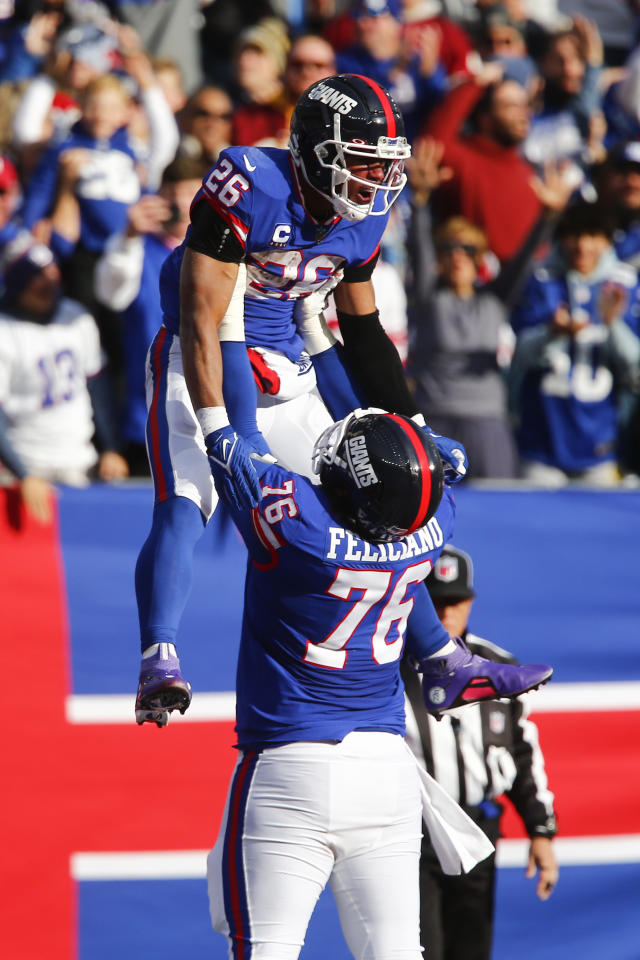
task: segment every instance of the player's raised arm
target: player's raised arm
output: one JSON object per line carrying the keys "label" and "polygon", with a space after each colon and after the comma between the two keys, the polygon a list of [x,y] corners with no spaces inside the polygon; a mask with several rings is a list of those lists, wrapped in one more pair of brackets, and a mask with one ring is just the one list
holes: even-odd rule
{"label": "player's raised arm", "polygon": [[245,352],[242,315],[244,266],[239,273],[239,263],[219,260],[186,246],[180,276],[180,338],[185,379],[191,400],[204,436],[209,462],[219,496],[231,506],[242,507],[255,505],[260,497],[258,477],[251,459],[254,448],[231,426],[223,392],[223,357],[219,333],[222,325],[240,331],[230,336],[240,349],[227,354],[225,366],[232,365],[240,381],[242,372],[234,367],[244,364],[248,386],[253,390],[253,382]]}
{"label": "player's raised arm", "polygon": [[194,408],[197,412],[202,408],[224,408],[222,359],[218,331],[229,306],[238,275],[238,264],[219,261],[187,247],[184,254],[180,277],[180,336],[185,377]]}
{"label": "player's raised arm", "polygon": [[349,282],[346,278],[336,287],[334,298],[347,361],[353,373],[364,390],[369,403],[390,411],[410,416],[416,412],[415,402],[411,396],[397,350],[386,334],[380,322],[371,277],[357,282]]}

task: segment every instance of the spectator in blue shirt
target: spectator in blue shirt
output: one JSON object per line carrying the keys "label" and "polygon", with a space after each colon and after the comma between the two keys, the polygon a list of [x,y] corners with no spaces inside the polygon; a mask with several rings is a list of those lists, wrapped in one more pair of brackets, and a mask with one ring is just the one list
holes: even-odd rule
{"label": "spectator in blue shirt", "polygon": [[568,210],[558,225],[559,252],[546,268],[537,270],[527,285],[512,319],[518,337],[510,372],[512,403],[518,419],[517,439],[525,478],[545,486],[559,486],[571,480],[580,480],[594,485],[609,486],[618,483],[621,402],[636,385],[640,361],[640,287],[635,269],[619,261],[612,246],[613,227],[607,211],[599,205],[579,202]]}
{"label": "spectator in blue shirt", "polygon": [[436,39],[436,31],[430,31],[422,45],[421,53],[409,55],[403,40],[402,9],[399,0],[355,0],[353,12],[356,19],[356,43],[337,54],[337,61],[339,73],[353,73],[370,77],[390,92],[403,114],[407,136],[411,141],[431,107],[442,98],[447,88],[447,74],[439,59],[437,46],[428,41]]}
{"label": "spectator in blue shirt", "polygon": [[590,161],[588,146],[592,117],[602,109],[601,94],[598,87],[603,59],[603,45],[596,25],[585,17],[575,16],[571,29],[551,34],[539,62],[539,66],[543,81],[541,100],[534,112],[529,133],[524,145],[524,153],[527,159],[539,168],[547,161],[568,161],[573,167],[573,176],[577,186],[584,178],[584,169]]}

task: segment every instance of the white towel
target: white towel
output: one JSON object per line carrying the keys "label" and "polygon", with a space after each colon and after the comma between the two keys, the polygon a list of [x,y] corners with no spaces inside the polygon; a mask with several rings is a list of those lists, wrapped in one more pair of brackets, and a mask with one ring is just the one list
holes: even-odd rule
{"label": "white towel", "polygon": [[419,772],[423,817],[432,844],[445,874],[456,875],[470,870],[494,851],[494,846],[485,834],[463,810],[459,805],[418,762],[414,755],[407,746]]}

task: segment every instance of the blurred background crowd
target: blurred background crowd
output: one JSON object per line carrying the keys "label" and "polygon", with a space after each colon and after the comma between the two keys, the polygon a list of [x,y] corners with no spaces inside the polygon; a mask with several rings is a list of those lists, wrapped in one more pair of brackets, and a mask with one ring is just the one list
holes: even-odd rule
{"label": "blurred background crowd", "polygon": [[549,488],[575,481],[605,487],[640,483],[640,0],[6,0],[0,0],[0,459],[5,481],[18,478],[31,511],[45,515],[48,485],[146,476],[144,367],[147,348],[162,319],[157,280],[163,259],[184,237],[191,199],[221,150],[232,143],[286,147],[293,103],[310,84],[339,71],[365,74],[388,88],[403,113],[414,156],[407,165],[409,184],[393,210],[373,279],[382,322],[398,348],[420,406],[433,429],[461,440],[469,451],[471,480],[524,480]]}

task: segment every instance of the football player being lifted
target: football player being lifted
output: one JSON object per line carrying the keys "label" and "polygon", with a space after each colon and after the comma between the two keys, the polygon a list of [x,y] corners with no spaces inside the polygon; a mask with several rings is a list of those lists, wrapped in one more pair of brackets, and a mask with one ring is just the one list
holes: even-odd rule
{"label": "football player being lifted", "polygon": [[[290,149],[235,146],[223,151],[194,198],[186,239],[166,260],[161,274],[162,325],[149,350],[147,365],[147,444],[154,485],[155,500],[151,531],[141,550],[136,569],[136,591],[141,633],[142,662],[137,703],[138,720],[146,719],[145,709],[164,698],[167,710],[187,708],[191,689],[180,676],[174,643],[190,588],[194,548],[220,497],[231,506],[255,506],[261,496],[255,458],[275,456],[280,463],[306,476],[311,473],[311,449],[319,432],[357,407],[371,405],[412,418],[433,437],[451,483],[466,472],[466,455],[456,442],[430,433],[410,394],[398,354],[380,325],[371,278],[391,206],[405,184],[404,161],[410,154],[399,109],[385,90],[366,76],[340,75],[315,83],[300,98],[292,115]],[[337,344],[324,324],[321,307],[333,292],[344,347]],[[415,616],[410,629],[422,629]]]}

